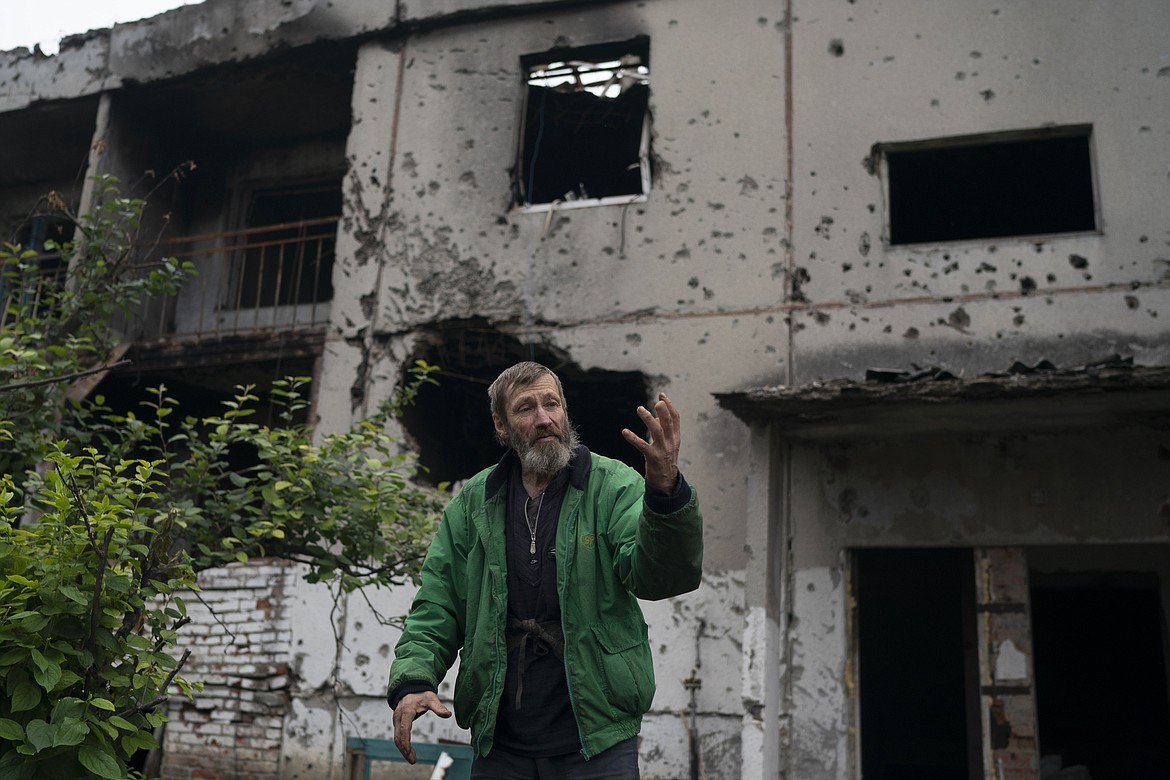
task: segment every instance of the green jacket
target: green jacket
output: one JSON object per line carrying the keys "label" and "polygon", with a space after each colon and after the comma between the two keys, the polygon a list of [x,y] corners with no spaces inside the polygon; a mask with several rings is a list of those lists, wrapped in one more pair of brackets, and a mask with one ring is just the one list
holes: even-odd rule
{"label": "green jacket", "polygon": [[[565,641],[564,656],[570,697],[580,733],[583,753],[587,759],[639,732],[642,716],[650,708],[655,690],[652,660],[646,625],[637,598],[655,600],[678,595],[699,587],[702,565],[702,520],[694,488],[685,507],[668,515],[656,514],[644,506],[644,481],[627,465],[580,448],[570,467],[570,477],[556,530],[557,582]],[[505,631],[508,604],[505,547],[505,518],[509,473],[517,459],[510,450],[500,464],[471,478],[449,503],[423,565],[421,585],[396,647],[387,688],[392,693],[401,683],[420,682],[436,688],[460,652],[460,665],[454,693],[454,708],[458,725],[470,729],[475,754],[483,756],[491,750],[507,662]]]}

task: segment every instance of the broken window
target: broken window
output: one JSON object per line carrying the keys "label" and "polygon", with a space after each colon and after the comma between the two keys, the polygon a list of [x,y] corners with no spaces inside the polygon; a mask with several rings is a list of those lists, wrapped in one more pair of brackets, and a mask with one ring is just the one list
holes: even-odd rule
{"label": "broken window", "polygon": [[555,50],[523,57],[521,63],[527,84],[520,154],[517,169],[517,201],[520,206],[581,202],[625,202],[646,196],[650,186],[649,153],[649,38],[639,37],[623,43]]}
{"label": "broken window", "polygon": [[490,384],[504,368],[524,360],[534,360],[554,370],[560,378],[566,394],[568,414],[581,439],[590,450],[622,461],[641,471],[645,460],[621,435],[622,427],[644,432],[645,426],[635,412],[637,407],[648,403],[648,383],[642,373],[581,369],[558,350],[542,345],[529,345],[480,321],[462,321],[443,325],[428,333],[428,343],[417,350],[407,365],[420,358],[440,367],[437,386],[423,386],[413,404],[403,411],[402,424],[418,449],[420,464],[428,470],[423,476],[432,483],[460,481],[499,461],[505,450],[496,442],[487,393]]}
{"label": "broken window", "polygon": [[1090,145],[1091,127],[1079,126],[1024,133],[1006,133],[881,146],[888,179],[890,243],[895,245],[926,242],[1083,232],[1097,229]]}
{"label": "broken window", "polygon": [[237,248],[241,253],[229,309],[247,309],[327,302],[332,299],[332,273],[337,225],[341,208],[341,192],[337,184],[313,184],[299,187],[255,192],[250,200],[244,229]]}

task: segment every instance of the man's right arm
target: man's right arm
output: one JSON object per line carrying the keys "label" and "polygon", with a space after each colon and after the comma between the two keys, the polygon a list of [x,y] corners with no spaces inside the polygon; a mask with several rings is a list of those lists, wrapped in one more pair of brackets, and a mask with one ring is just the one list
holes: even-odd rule
{"label": "man's right arm", "polygon": [[461,540],[466,537],[461,503],[456,498],[448,506],[424,561],[420,586],[404,624],[403,632],[396,646],[389,676],[387,692],[390,705],[394,710],[395,741],[403,755],[413,764],[414,751],[409,744],[410,727],[414,719],[428,711],[447,718],[452,713],[439,702],[435,690],[454,660],[463,641],[464,628],[462,622],[466,600],[465,586],[466,580],[465,564],[467,552]]}

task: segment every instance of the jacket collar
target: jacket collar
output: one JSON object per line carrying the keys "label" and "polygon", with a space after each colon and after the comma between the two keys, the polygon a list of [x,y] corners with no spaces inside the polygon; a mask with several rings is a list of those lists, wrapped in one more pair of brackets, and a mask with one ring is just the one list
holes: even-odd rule
{"label": "jacket collar", "polygon": [[[518,457],[513,449],[509,448],[499,462],[489,474],[485,482],[485,498],[490,499],[502,488],[506,486],[512,469],[519,466]],[[578,445],[568,466],[570,485],[579,490],[583,489],[592,464],[591,452],[583,445]]]}

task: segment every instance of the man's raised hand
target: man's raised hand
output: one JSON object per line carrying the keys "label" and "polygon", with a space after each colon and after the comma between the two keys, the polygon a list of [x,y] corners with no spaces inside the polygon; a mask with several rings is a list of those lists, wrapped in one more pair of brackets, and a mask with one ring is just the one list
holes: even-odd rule
{"label": "man's raised hand", "polygon": [[641,452],[646,459],[645,478],[647,483],[668,495],[674,491],[678,475],[677,463],[681,445],[680,414],[665,393],[661,393],[652,413],[644,407],[638,407],[637,412],[647,427],[648,440],[643,439],[629,429],[623,429],[622,434],[627,441]]}

